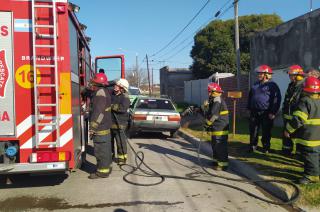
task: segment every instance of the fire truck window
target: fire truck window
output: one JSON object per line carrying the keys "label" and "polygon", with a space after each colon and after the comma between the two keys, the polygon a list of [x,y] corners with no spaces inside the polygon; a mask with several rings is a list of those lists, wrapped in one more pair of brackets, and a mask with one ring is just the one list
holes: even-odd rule
{"label": "fire truck window", "polygon": [[95,70],[99,71],[100,70],[104,70],[104,72],[107,76],[109,81],[110,81],[121,78],[121,58],[102,58],[97,60],[97,65],[96,63],[97,69]]}

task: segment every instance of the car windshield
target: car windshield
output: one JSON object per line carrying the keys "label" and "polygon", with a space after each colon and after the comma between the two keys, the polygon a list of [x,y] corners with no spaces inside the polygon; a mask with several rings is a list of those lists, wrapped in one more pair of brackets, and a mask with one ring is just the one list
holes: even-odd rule
{"label": "car windshield", "polygon": [[136,108],[143,109],[157,109],[170,110],[174,110],[174,108],[172,104],[169,100],[161,99],[140,99],[138,103],[137,104]]}
{"label": "car windshield", "polygon": [[132,95],[140,95],[140,90],[136,88],[129,88],[129,94]]}

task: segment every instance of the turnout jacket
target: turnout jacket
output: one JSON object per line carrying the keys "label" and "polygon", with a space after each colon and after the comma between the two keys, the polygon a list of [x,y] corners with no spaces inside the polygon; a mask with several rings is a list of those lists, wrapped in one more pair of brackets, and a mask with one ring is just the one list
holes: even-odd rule
{"label": "turnout jacket", "polygon": [[94,131],[96,135],[106,135],[110,133],[111,123],[111,98],[107,88],[103,87],[99,87],[97,91],[94,92],[92,97],[91,100],[92,100],[90,118],[90,130]]}
{"label": "turnout jacket", "polygon": [[300,97],[302,90],[303,80],[299,80],[301,81],[293,82],[289,83],[285,96],[282,109],[283,117],[286,120],[291,120],[292,118],[292,114],[296,108],[299,102]]}
{"label": "turnout jacket", "polygon": [[293,113],[293,118],[286,125],[286,130],[291,134],[292,139],[295,143],[310,147],[320,146],[320,100],[318,94],[314,94],[310,96],[303,96],[300,101],[296,109]]}
{"label": "turnout jacket", "polygon": [[280,90],[276,83],[271,81],[265,82],[263,83],[259,81],[254,84],[251,88],[249,92],[247,108],[251,111],[254,112],[266,112],[270,113],[275,114],[277,113],[280,107],[281,101],[281,95]]}
{"label": "turnout jacket", "polygon": [[211,127],[213,136],[217,136],[228,135],[229,131],[229,114],[227,106],[224,100],[220,97],[215,97],[213,98],[209,98],[209,105],[208,109],[205,113],[205,117],[208,121],[212,123]]}
{"label": "turnout jacket", "polygon": [[[112,129],[119,129],[120,126],[121,129],[125,129],[127,127],[128,121],[128,110],[130,106],[130,101],[129,97],[127,93],[122,93],[119,95],[117,95],[113,92],[112,91],[111,98],[111,109],[113,114],[112,115]],[[119,126],[118,126],[116,121],[115,116],[116,116],[118,121]]]}

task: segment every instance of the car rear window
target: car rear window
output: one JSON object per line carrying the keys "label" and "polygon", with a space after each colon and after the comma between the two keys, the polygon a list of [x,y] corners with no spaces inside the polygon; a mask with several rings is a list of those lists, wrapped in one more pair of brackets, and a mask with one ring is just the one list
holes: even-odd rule
{"label": "car rear window", "polygon": [[133,88],[129,88],[129,94],[132,95],[140,95],[140,90],[138,89]]}
{"label": "car rear window", "polygon": [[136,108],[143,109],[159,109],[170,110],[174,110],[174,108],[172,104],[169,100],[149,99],[140,99],[138,103],[137,104]]}

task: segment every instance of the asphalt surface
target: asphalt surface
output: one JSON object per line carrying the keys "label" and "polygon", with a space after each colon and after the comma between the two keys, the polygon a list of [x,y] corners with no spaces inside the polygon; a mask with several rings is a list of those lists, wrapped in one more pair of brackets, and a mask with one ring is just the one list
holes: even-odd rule
{"label": "asphalt surface", "polygon": [[[268,198],[256,186],[236,181],[229,181],[221,178],[205,175],[198,165],[197,151],[196,147],[181,138],[176,139],[170,138],[164,134],[155,133],[141,134],[136,138],[129,140],[137,151],[144,151],[145,162],[151,167],[161,174],[187,177],[193,180],[183,180],[166,178],[163,183],[153,186],[138,186],[129,184],[123,181],[124,170],[131,171],[131,166],[119,166],[114,163],[112,173],[109,178],[91,180],[87,178],[90,172],[94,171],[95,160],[93,156],[92,148],[88,149],[87,162],[82,170],[78,170],[67,175],[44,175],[38,176],[20,175],[12,177],[13,185],[9,186],[3,184],[4,179],[0,179],[0,211],[46,211],[50,210],[65,211],[113,211],[117,212],[128,211],[138,212],[147,211],[199,211],[203,212],[222,211],[286,211],[286,209],[276,205],[269,204],[253,198],[242,192],[229,186],[235,186],[262,197]],[[135,183],[148,184],[160,182],[160,177],[142,177],[143,173],[138,172],[139,175],[129,175],[127,179]],[[202,163],[211,172],[226,177],[241,178],[231,172],[216,172],[210,169],[212,161],[208,158],[202,155]],[[129,151],[129,164],[134,165],[133,151]],[[198,182],[197,179],[210,181],[213,183]]]}

